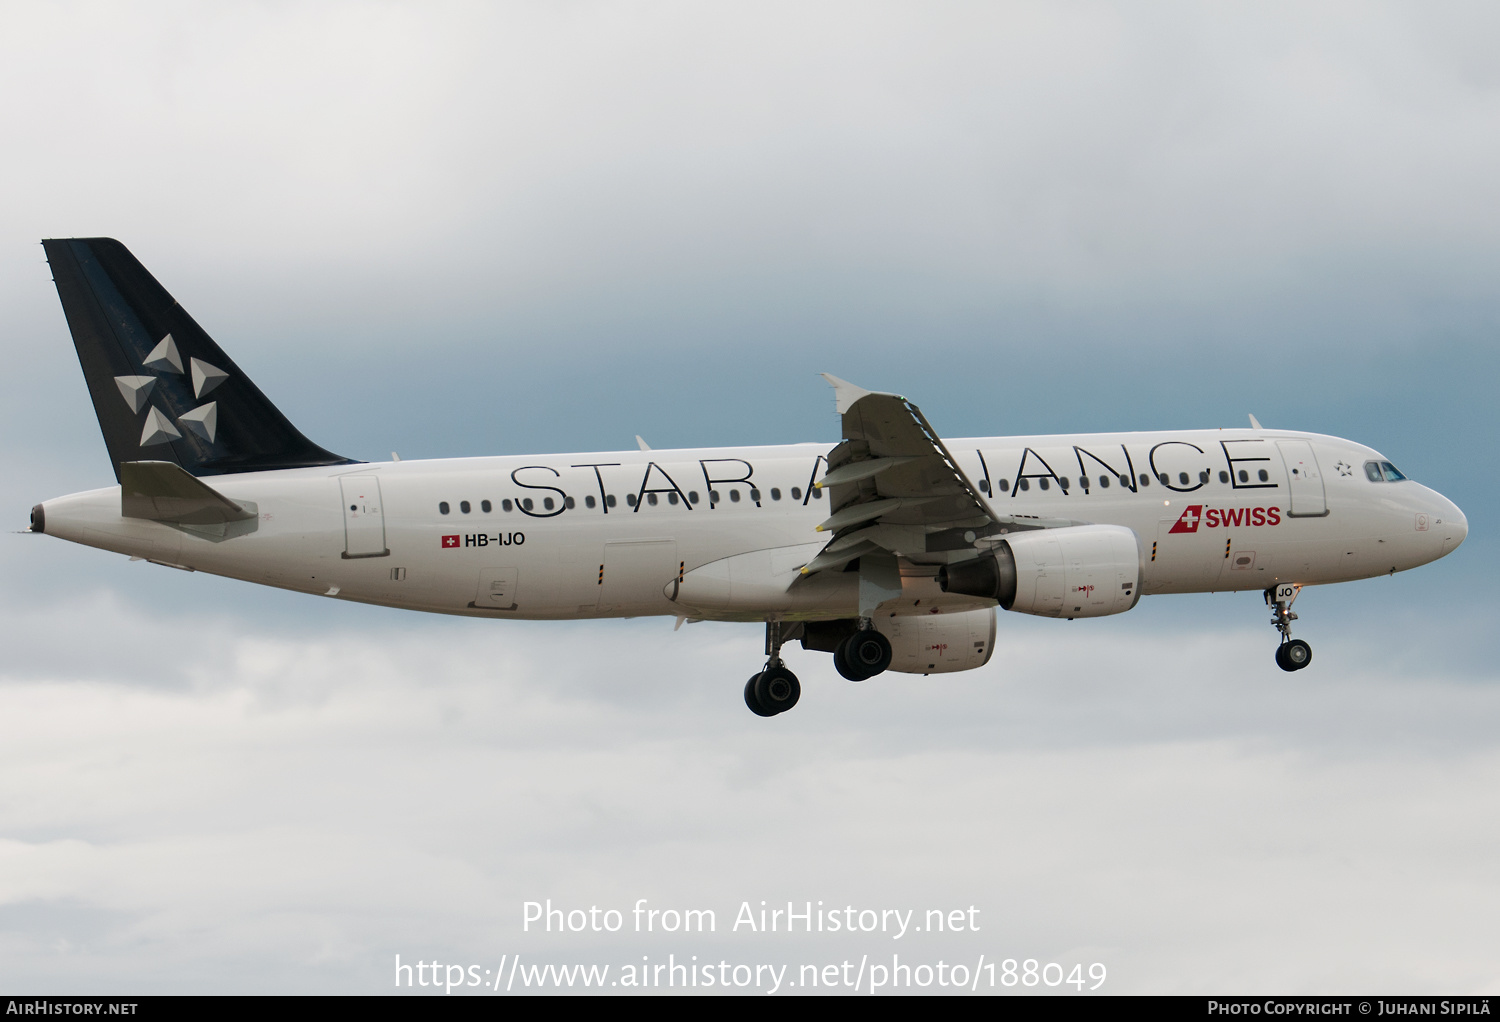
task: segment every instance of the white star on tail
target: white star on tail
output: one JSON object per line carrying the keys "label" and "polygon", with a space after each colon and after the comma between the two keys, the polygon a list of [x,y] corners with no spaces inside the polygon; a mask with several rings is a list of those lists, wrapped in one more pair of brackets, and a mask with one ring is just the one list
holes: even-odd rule
{"label": "white star on tail", "polygon": [[181,357],[171,335],[167,334],[149,354],[144,362],[144,367],[163,372],[170,370],[180,374],[183,370]]}
{"label": "white star on tail", "polygon": [[114,379],[124,399],[131,407],[133,412],[139,413],[145,406],[152,390],[157,380],[155,376],[119,376]]}
{"label": "white star on tail", "polygon": [[142,447],[168,442],[172,440],[181,438],[181,433],[173,426],[168,418],[158,409],[153,406],[146,417],[140,443]]}
{"label": "white star on tail", "polygon": [[178,420],[181,425],[209,442],[213,442],[215,437],[217,415],[215,402],[209,402],[180,415]]}
{"label": "white star on tail", "polygon": [[213,390],[229,377],[228,373],[200,359],[195,357],[190,359],[190,370],[195,396],[201,399],[205,394]]}

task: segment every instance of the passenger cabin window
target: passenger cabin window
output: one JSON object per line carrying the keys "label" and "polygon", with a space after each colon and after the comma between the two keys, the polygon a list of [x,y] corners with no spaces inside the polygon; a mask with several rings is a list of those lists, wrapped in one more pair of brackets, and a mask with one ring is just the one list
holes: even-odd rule
{"label": "passenger cabin window", "polygon": [[470,513],[471,509],[470,501],[460,501],[460,511],[465,514]]}
{"label": "passenger cabin window", "polygon": [[512,500],[508,498],[502,500],[501,505],[503,511],[508,513],[512,511],[514,506]]}
{"label": "passenger cabin window", "polygon": [[592,509],[596,507],[596,498],[591,495],[585,496],[585,508]]}
{"label": "passenger cabin window", "polygon": [[770,492],[773,501],[778,501],[782,499],[782,495],[779,488],[773,487]]}
{"label": "passenger cabin window", "polygon": [[[438,506],[440,514],[445,515],[450,514],[450,505],[446,502],[440,502]],[[1377,466],[1376,474],[1376,478],[1378,478],[1378,468]]]}
{"label": "passenger cabin window", "polygon": [[1221,470],[1219,473],[1219,481],[1226,484],[1230,482],[1230,476],[1227,471]]}
{"label": "passenger cabin window", "polygon": [[801,501],[802,497],[801,491],[799,487],[792,487],[790,491],[792,499]]}
{"label": "passenger cabin window", "polygon": [[481,503],[481,509],[484,513],[488,513],[492,512],[493,508],[491,501],[487,500],[483,500]]}

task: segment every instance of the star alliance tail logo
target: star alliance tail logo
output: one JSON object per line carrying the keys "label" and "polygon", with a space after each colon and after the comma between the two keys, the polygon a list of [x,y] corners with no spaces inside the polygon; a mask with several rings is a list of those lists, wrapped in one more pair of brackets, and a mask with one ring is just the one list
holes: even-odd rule
{"label": "star alliance tail logo", "polygon": [[1196,533],[1202,518],[1203,505],[1188,505],[1178,520],[1169,531],[1169,534],[1186,533]]}
{"label": "star alliance tail logo", "polygon": [[[139,445],[143,448],[182,439],[183,434],[158,407],[152,406],[146,415]],[[150,396],[161,377],[142,375],[115,376],[115,381],[124,400],[137,414],[147,407]],[[216,402],[210,401],[178,415],[178,424],[210,443],[215,443],[217,419]],[[169,332],[144,359],[143,367],[162,374],[184,374],[182,355]],[[189,366],[194,396],[199,400],[230,377],[228,373],[196,357],[191,357]]]}

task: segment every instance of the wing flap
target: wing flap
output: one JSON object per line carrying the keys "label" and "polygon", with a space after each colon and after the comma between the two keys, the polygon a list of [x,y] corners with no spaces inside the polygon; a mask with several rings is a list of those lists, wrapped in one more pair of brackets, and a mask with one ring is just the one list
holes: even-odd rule
{"label": "wing flap", "polygon": [[919,460],[914,457],[888,457],[884,458],[871,458],[865,461],[845,463],[840,469],[830,472],[821,480],[814,484],[815,488],[822,488],[834,485],[856,482],[882,474],[892,469]]}
{"label": "wing flap", "polygon": [[823,374],[835,391],[836,408],[841,417],[843,441],[828,454],[828,470],[816,485],[830,492],[830,516],[816,528],[835,536],[804,569],[804,574],[835,567],[872,552],[893,553],[907,561],[941,563],[971,555],[987,535],[1079,524],[997,513],[959,465],[918,407],[900,395],[869,391],[827,374]]}
{"label": "wing flap", "polygon": [[883,547],[869,541],[861,540],[860,542],[837,549],[826,547],[801,569],[801,575],[809,575],[824,569],[841,567],[853,560],[862,556],[883,551]]}

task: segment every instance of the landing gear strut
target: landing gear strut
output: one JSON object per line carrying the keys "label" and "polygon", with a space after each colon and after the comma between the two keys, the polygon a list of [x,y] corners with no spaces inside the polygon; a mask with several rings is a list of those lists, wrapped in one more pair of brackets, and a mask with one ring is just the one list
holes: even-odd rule
{"label": "landing gear strut", "polygon": [[794,707],[800,697],[800,683],[795,674],[786,668],[779,654],[783,641],[782,624],[778,622],[767,622],[766,651],[769,658],[764,669],[749,679],[744,690],[744,696],[747,707],[756,714],[765,717],[773,716]]}
{"label": "landing gear strut", "polygon": [[892,648],[888,639],[873,627],[869,620],[861,620],[859,629],[841,642],[834,651],[834,664],[840,674],[850,681],[862,681],[881,673],[889,667],[892,659]]}
{"label": "landing gear strut", "polygon": [[1291,639],[1291,622],[1298,619],[1298,615],[1289,610],[1300,591],[1301,586],[1293,584],[1279,584],[1266,590],[1264,595],[1267,605],[1272,607],[1274,615],[1271,621],[1281,635],[1281,643],[1276,652],[1275,659],[1278,666],[1288,672],[1300,670],[1310,663],[1312,656],[1310,645],[1302,639]]}

